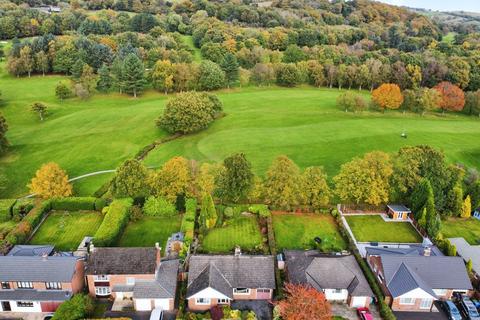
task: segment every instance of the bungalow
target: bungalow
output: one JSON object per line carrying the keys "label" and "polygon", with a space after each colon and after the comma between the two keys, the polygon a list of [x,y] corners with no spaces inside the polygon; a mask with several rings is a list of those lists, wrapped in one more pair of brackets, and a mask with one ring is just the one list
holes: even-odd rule
{"label": "bungalow", "polygon": [[45,253],[44,256],[15,254],[15,250],[14,254],[6,256],[0,256],[0,312],[54,312],[61,303],[71,298],[73,294],[82,291],[84,284],[84,262],[72,256],[49,256]]}
{"label": "bungalow", "polygon": [[273,256],[265,256],[241,255],[238,251],[234,256],[218,255],[194,255],[190,257],[189,267],[187,291],[188,308],[193,311],[202,311],[207,310],[216,305],[229,305],[234,300],[271,300],[275,285],[275,279],[274,260]]}
{"label": "bungalow", "polygon": [[160,248],[157,243],[156,248],[136,248],[106,247],[98,248],[91,246],[87,262],[86,276],[90,295],[99,298],[106,298],[111,297],[115,299],[112,311],[120,311],[125,307],[132,307],[138,311],[149,311],[155,308],[160,308],[167,311],[173,310],[176,291],[179,260],[160,260]]}
{"label": "bungalow", "polygon": [[379,281],[382,289],[386,297],[386,301],[391,305],[392,310],[397,311],[431,311],[434,307],[433,302],[436,300],[447,300],[451,298],[454,292],[464,293],[468,293],[472,288],[463,260],[459,257],[420,255],[417,253],[410,255],[406,254],[384,253],[372,252],[367,249],[367,262]]}
{"label": "bungalow", "polygon": [[394,220],[408,220],[411,213],[411,210],[407,208],[407,207],[403,205],[394,204],[391,204],[387,205],[387,213],[390,218]]}
{"label": "bungalow", "polygon": [[353,255],[339,256],[322,254],[315,250],[304,251],[290,250],[284,251],[286,263],[286,271],[287,279],[290,283],[297,284],[308,285],[324,293],[327,300],[333,302],[347,303],[351,307],[368,307],[372,301],[373,293],[362,271]]}

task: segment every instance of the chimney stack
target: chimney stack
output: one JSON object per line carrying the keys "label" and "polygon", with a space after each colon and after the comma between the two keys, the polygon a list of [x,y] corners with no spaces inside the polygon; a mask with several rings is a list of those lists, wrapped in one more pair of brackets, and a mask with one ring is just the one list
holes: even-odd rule
{"label": "chimney stack", "polygon": [[161,249],[162,249],[159,244],[158,242],[155,243],[156,253],[156,259],[157,267],[160,266],[161,260]]}
{"label": "chimney stack", "polygon": [[42,260],[45,261],[48,259],[48,255],[45,251],[45,253],[42,253]]}
{"label": "chimney stack", "polygon": [[242,252],[241,254],[241,248],[238,246],[235,247],[234,256],[239,257],[237,256],[241,256]]}
{"label": "chimney stack", "polygon": [[89,247],[89,251],[92,255],[94,252],[95,248],[93,243],[91,243]]}
{"label": "chimney stack", "polygon": [[427,256],[425,257],[431,256],[431,247],[425,247],[423,252],[423,256]]}

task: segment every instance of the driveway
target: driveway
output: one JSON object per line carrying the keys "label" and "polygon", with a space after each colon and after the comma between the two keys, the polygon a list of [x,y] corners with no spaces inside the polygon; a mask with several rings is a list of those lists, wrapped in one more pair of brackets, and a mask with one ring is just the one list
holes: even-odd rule
{"label": "driveway", "polygon": [[397,318],[397,320],[449,320],[443,312],[394,312],[394,313]]}
{"label": "driveway", "polygon": [[[356,308],[351,308],[347,306],[349,305],[337,303],[333,303],[331,304],[332,308],[332,312],[334,316],[340,316],[346,319],[353,320],[358,319],[357,313],[356,312]],[[381,320],[377,307],[373,304],[371,304],[369,308],[371,313],[375,320]]]}
{"label": "driveway", "polygon": [[[142,312],[136,311],[123,311],[119,312],[113,311],[107,311],[104,316],[107,317],[115,318],[120,317],[125,317],[130,318],[133,320],[149,320],[150,318],[151,311]],[[176,312],[164,312],[164,320],[175,320],[176,318]]]}
{"label": "driveway", "polygon": [[29,313],[9,312],[1,312],[0,315],[0,319],[3,320],[43,320],[44,316],[51,315],[51,313]]}
{"label": "driveway", "polygon": [[246,310],[250,310],[254,311],[256,315],[259,320],[272,320],[272,305],[268,301],[264,300],[238,300],[231,303],[231,309],[237,309],[242,311]]}

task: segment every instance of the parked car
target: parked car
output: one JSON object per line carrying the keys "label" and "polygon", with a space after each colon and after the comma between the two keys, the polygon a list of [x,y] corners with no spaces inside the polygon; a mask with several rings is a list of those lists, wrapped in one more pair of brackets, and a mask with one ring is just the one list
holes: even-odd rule
{"label": "parked car", "polygon": [[164,316],[163,314],[163,310],[158,308],[153,309],[150,316],[150,320],[163,320]]}
{"label": "parked car", "polygon": [[357,309],[357,313],[360,319],[363,320],[372,320],[374,319],[372,314],[370,312],[368,308],[364,307],[365,308],[359,308]]}
{"label": "parked car", "polygon": [[477,309],[468,296],[463,295],[459,301],[458,300],[458,305],[460,309],[461,312],[466,319],[473,320],[480,320],[480,315]]}
{"label": "parked car", "polygon": [[449,320],[462,320],[462,316],[461,316],[460,312],[456,306],[452,301],[448,300],[441,303],[441,306],[447,315]]}

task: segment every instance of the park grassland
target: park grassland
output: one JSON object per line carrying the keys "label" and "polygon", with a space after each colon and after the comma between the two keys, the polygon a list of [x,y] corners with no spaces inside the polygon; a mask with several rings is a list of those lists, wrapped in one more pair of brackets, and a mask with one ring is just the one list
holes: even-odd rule
{"label": "park grassland", "polygon": [[[254,171],[262,176],[274,158],[281,154],[289,156],[302,168],[314,165],[323,165],[330,177],[338,172],[341,164],[372,150],[394,152],[404,145],[428,144],[444,151],[449,161],[464,163],[469,166],[480,166],[480,146],[474,142],[480,140],[480,120],[476,117],[469,117],[457,114],[424,116],[394,111],[383,113],[346,113],[336,108],[336,98],[342,91],[336,89],[316,88],[305,86],[294,88],[281,88],[273,86],[240,88],[216,92],[224,105],[225,116],[200,133],[189,135],[158,146],[145,158],[145,165],[159,166],[172,157],[180,155],[200,161],[221,161],[227,156],[235,152],[244,152],[252,163]],[[3,198],[23,195],[28,192],[26,185],[39,167],[46,162],[55,161],[73,177],[100,170],[114,169],[125,160],[132,157],[145,146],[165,136],[165,132],[155,127],[155,119],[162,114],[168,96],[149,90],[137,99],[116,93],[98,94],[87,100],[71,99],[60,101],[54,95],[55,85],[66,77],[56,76],[21,78],[10,77],[4,71],[0,73],[0,89],[5,102],[0,110],[5,115],[9,128],[7,136],[11,144],[10,152],[0,158],[0,168],[7,174],[8,186],[0,194]],[[113,175],[107,175],[87,178],[74,184],[77,195],[90,195]],[[39,101],[45,103],[49,108],[47,118],[42,122],[30,110],[31,103]],[[409,134],[407,140],[400,137],[402,132]]]}
{"label": "park grassland", "polygon": [[476,245],[480,244],[480,221],[474,218],[449,218],[442,222],[441,232],[444,238],[463,237],[468,243],[472,245]]}

